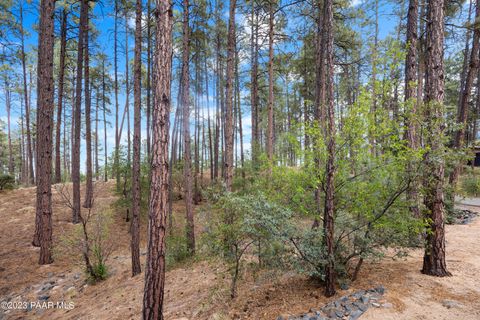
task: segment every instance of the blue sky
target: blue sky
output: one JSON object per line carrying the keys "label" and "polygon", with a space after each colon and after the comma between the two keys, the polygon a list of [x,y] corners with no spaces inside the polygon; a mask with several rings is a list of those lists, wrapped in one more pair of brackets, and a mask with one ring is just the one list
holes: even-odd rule
{"label": "blue sky", "polygon": [[[98,3],[95,7],[92,22],[100,32],[97,44],[99,50],[105,52],[110,60],[112,65],[111,73],[113,74],[113,7],[108,0],[104,3]],[[398,23],[398,18],[393,12],[394,7],[390,1],[380,1],[379,28],[380,40],[392,33]],[[25,15],[25,27],[29,34],[26,40],[27,50],[37,46],[37,34],[33,27],[38,21],[38,13],[36,9],[38,2],[27,5]],[[245,149],[248,150],[250,145],[251,119],[249,108],[248,99],[242,99],[243,126]],[[123,49],[125,39],[123,17],[120,17],[119,34],[119,52],[118,69],[119,75],[122,79],[125,72],[125,60]],[[214,88],[213,83],[209,86],[210,106],[206,105],[206,96],[200,97],[200,102],[206,114],[209,106],[211,116],[213,116],[214,104]],[[12,124],[14,130],[20,116],[19,100],[15,99],[12,114]],[[108,139],[108,154],[112,152],[114,144],[114,127],[109,127],[107,131]],[[292,28],[299,19],[288,8],[287,13],[288,23],[286,32]],[[6,120],[6,113],[3,94],[3,89],[0,95],[0,119]],[[366,41],[373,31],[371,27],[361,29],[358,25],[353,27],[359,31]],[[360,0],[352,0],[352,7],[356,9],[371,7],[371,3],[365,3]],[[119,108],[122,113],[125,103],[125,97],[124,88],[120,87]],[[178,85],[176,81],[176,69],[173,70],[175,79],[172,89],[172,99],[176,100],[178,89]],[[296,50],[293,45],[278,43],[277,47],[284,51],[292,51]],[[133,48],[134,42],[132,33],[129,37],[129,59],[133,59]],[[133,131],[133,90],[131,90],[130,103],[131,126]],[[238,26],[247,25],[242,14],[237,14],[236,18]],[[249,71],[249,64],[247,60],[240,63],[240,67],[243,71]],[[142,138],[145,138],[145,114],[142,118]],[[99,133],[100,140],[103,145],[103,123],[101,123]],[[228,4],[226,0],[223,17],[228,18]],[[126,125],[123,131],[122,140],[126,142]],[[114,126],[114,115],[112,113],[108,120]],[[127,22],[133,28],[134,20],[132,16]],[[83,145],[81,163],[85,164]],[[367,11],[368,17],[373,17],[373,11]],[[249,93],[244,90],[241,95],[245,97]],[[249,52],[240,55],[247,59]],[[242,84],[249,80],[246,78],[241,80]],[[32,104],[36,106],[34,93]],[[282,0],[283,4],[291,2]],[[20,71],[20,65],[15,67]],[[56,24],[56,31],[60,27]],[[111,102],[115,101],[112,95]],[[69,101],[66,107],[70,108]],[[173,127],[173,112],[172,114],[172,125]],[[244,73],[248,78],[248,72]],[[114,106],[109,107],[113,110]]]}

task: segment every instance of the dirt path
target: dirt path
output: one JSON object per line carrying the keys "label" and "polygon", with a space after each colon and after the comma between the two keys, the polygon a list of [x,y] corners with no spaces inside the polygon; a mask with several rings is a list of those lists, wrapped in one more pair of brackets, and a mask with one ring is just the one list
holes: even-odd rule
{"label": "dirt path", "polygon": [[[241,281],[238,298],[232,302],[228,297],[228,276],[224,267],[213,261],[189,261],[167,272],[165,311],[165,320],[177,320],[276,319],[279,314],[298,315],[312,308],[318,308],[331,301],[357,290],[383,285],[386,289],[385,296],[392,308],[369,309],[360,319],[480,319],[480,218],[476,218],[471,224],[447,226],[447,264],[454,277],[438,278],[425,276],[420,273],[422,250],[413,250],[408,258],[395,261],[385,259],[377,263],[366,263],[358,280],[347,290],[338,292],[336,296],[329,299],[322,297],[323,289],[314,285],[304,277],[291,273],[277,273],[273,272],[251,273]],[[0,319],[109,319],[140,319],[144,278],[143,274],[132,279],[130,275],[130,262],[128,225],[122,219],[122,214],[118,212],[113,231],[119,245],[109,261],[110,276],[107,280],[96,285],[87,285],[81,268],[64,259],[56,259],[54,264],[41,267],[37,266],[38,250],[30,245],[33,229],[35,196],[33,187],[0,194],[0,301],[44,301],[73,303],[74,308],[35,308],[0,313]],[[54,240],[71,231],[70,211],[57,202],[54,206]],[[107,207],[117,199],[112,193],[113,183],[109,182],[98,189],[96,202]],[[145,239],[146,232],[144,228],[142,234]],[[183,215],[180,207],[177,214]],[[145,245],[140,251],[145,252]],[[145,258],[142,254],[142,264]]]}
{"label": "dirt path", "polygon": [[[363,276],[369,277],[368,272],[375,272],[375,278],[379,279],[383,278],[387,289],[386,299],[393,303],[394,309],[379,309],[369,310],[361,319],[426,319],[430,320],[441,319],[476,320],[480,319],[480,218],[477,217],[471,224],[463,225],[447,225],[446,230],[446,248],[447,266],[453,277],[440,278],[425,276],[420,273],[423,252],[419,250],[412,251],[409,258],[402,262],[392,262],[382,261],[378,268],[371,264],[368,269],[363,271]],[[478,211],[479,207],[464,207],[473,211]]]}

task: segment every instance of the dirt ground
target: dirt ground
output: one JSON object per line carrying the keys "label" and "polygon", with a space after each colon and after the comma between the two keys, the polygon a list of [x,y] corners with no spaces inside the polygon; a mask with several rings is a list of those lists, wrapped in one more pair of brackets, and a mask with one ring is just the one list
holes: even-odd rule
{"label": "dirt ground", "polygon": [[[480,217],[468,225],[447,226],[447,264],[454,276],[446,278],[431,277],[420,274],[422,253],[420,249],[411,251],[408,258],[394,261],[387,259],[377,262],[365,263],[358,280],[347,290],[339,290],[336,296],[328,299],[323,297],[322,290],[303,277],[292,273],[264,272],[257,274],[249,274],[240,282],[239,297],[232,301],[229,297],[228,276],[222,264],[214,261],[190,260],[169,270],[166,275],[165,320],[217,319],[276,319],[277,315],[300,314],[312,308],[318,308],[332,300],[357,290],[382,285],[386,288],[385,299],[392,304],[391,308],[369,309],[361,319],[480,319]],[[115,239],[116,248],[108,262],[110,277],[97,285],[87,285],[81,266],[62,256],[56,257],[54,263],[48,266],[37,266],[38,250],[30,245],[34,227],[35,188],[25,188],[0,193],[0,301],[23,302],[37,301],[48,293],[48,302],[66,302],[72,307],[52,308],[33,307],[28,309],[0,311],[0,319],[141,319],[144,274],[131,278],[130,265],[128,225],[123,219],[124,213],[116,212],[111,232]],[[58,194],[54,190],[54,242],[58,243],[63,234],[72,233],[71,212],[60,200]],[[117,198],[112,192],[113,182],[96,184],[96,205],[107,209]],[[145,258],[146,223],[142,220],[142,264]],[[173,207],[179,222],[183,215],[180,202]]]}

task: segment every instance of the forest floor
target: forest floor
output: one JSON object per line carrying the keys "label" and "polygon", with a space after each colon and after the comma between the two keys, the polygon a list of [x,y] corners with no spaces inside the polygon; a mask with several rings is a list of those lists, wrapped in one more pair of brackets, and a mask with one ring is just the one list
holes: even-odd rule
{"label": "forest floor", "polygon": [[[360,319],[480,319],[480,217],[465,225],[450,225],[446,226],[447,254],[447,265],[453,276],[444,279],[421,275],[422,249],[411,250],[408,257],[395,260],[386,258],[380,261],[365,263],[357,281],[347,290],[339,290],[335,297],[324,298],[322,289],[301,276],[285,272],[273,272],[249,273],[241,280],[238,292],[239,296],[234,300],[229,299],[228,274],[223,264],[209,260],[187,261],[170,268],[166,276],[165,319],[170,320],[214,319],[276,319],[278,315],[298,315],[312,308],[319,308],[331,301],[355,291],[382,285],[386,288],[385,299],[392,304],[391,308],[370,308]],[[114,215],[114,223],[110,231],[115,240],[115,249],[108,263],[110,278],[95,285],[87,284],[81,266],[68,256],[55,256],[55,262],[47,266],[37,266],[38,249],[31,246],[31,242],[34,226],[35,188],[23,188],[0,193],[0,301],[17,302],[21,310],[0,311],[0,319],[141,319],[144,274],[131,278],[128,225],[120,212]],[[71,211],[62,202],[54,189],[53,222],[54,242],[58,243],[62,236],[72,232]],[[114,182],[96,184],[96,206],[108,208],[118,199],[113,192]],[[40,305],[24,308],[21,302],[73,302],[73,308],[46,308]],[[142,221],[142,266],[145,258],[146,221]],[[181,203],[175,203],[174,210],[180,221],[182,216]],[[479,211],[479,207],[468,207],[472,210]]]}

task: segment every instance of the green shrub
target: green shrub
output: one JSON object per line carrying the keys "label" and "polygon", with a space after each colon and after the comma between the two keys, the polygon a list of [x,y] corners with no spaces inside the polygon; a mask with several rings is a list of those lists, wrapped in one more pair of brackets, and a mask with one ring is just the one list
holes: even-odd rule
{"label": "green shrub", "polygon": [[[110,256],[116,247],[115,240],[110,232],[110,228],[113,222],[111,211],[99,208],[99,210],[87,210],[82,213],[82,222],[74,226],[72,232],[63,234],[58,244],[54,249],[55,255],[72,259],[74,263],[84,268],[87,278],[90,283],[95,283],[104,280],[108,277],[108,270],[107,263]],[[61,193],[63,189],[58,187],[58,192]]]}
{"label": "green shrub", "polygon": [[13,189],[14,187],[15,182],[15,178],[13,176],[6,174],[1,174],[0,177],[0,190]]}
{"label": "green shrub", "polygon": [[471,174],[464,177],[463,177],[461,185],[462,190],[465,195],[472,196],[476,197],[480,195],[480,179],[476,176]]}
{"label": "green shrub", "polygon": [[89,282],[94,283],[105,280],[108,276],[107,266],[103,263],[97,263],[93,265],[92,266],[92,270],[91,274],[87,274]]}
{"label": "green shrub", "polygon": [[285,252],[284,250],[290,224],[291,211],[270,201],[261,193],[253,195],[240,195],[232,193],[219,193],[209,192],[209,201],[212,205],[207,229],[204,239],[207,249],[213,254],[221,258],[228,265],[231,276],[231,298],[236,297],[236,284],[241,275],[245,255],[256,257],[259,265],[272,267],[278,266]]}
{"label": "green shrub", "polygon": [[167,267],[171,267],[186,260],[190,255],[187,249],[186,239],[185,235],[168,235],[166,238],[166,247],[168,248],[166,252],[166,261]]}

